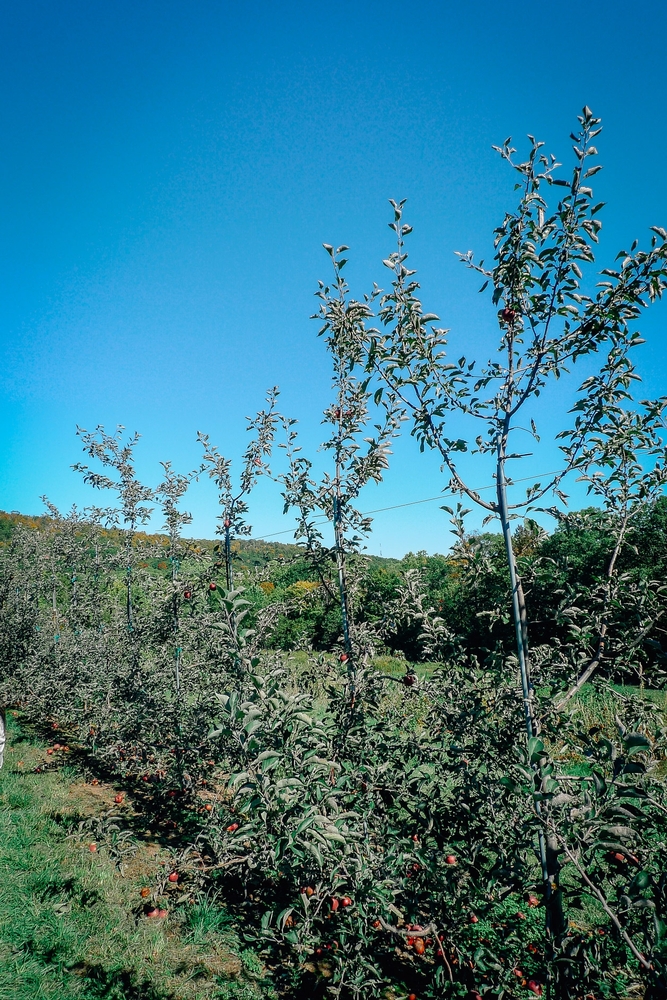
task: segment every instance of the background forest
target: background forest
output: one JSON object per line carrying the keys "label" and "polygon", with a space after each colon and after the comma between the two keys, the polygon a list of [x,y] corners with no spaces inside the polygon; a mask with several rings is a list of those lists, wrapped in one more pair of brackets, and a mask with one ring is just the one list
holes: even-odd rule
{"label": "background forest", "polygon": [[[366,624],[376,637],[376,656],[389,656],[417,664],[432,660],[417,611],[440,620],[468,653],[481,658],[497,647],[505,656],[513,652],[514,634],[507,610],[510,605],[505,556],[501,535],[480,531],[455,542],[447,556],[409,553],[401,560],[359,554],[354,565],[354,609],[356,621]],[[597,507],[566,514],[550,534],[531,519],[521,524],[514,536],[515,548],[535,618],[530,622],[535,644],[567,643],[578,620],[591,621],[598,589],[616,541],[606,516]],[[310,560],[293,544],[235,539],[231,547],[235,578],[248,603],[248,624],[252,627],[267,618],[262,642],[268,650],[336,652],[342,631],[340,607],[333,577],[324,588]],[[662,687],[665,669],[664,620],[667,593],[661,581],[667,580],[667,500],[659,499],[638,517],[618,565],[622,579],[615,601],[614,633],[617,637],[603,672],[616,683]],[[207,605],[209,582],[225,587],[219,541],[183,540],[183,575],[193,581],[185,613]],[[170,590],[171,575],[168,537],[138,532],[133,542],[138,575],[137,594],[146,583]],[[0,538],[5,547],[22,544],[36,530],[41,544],[59,533],[58,521],[48,516],[32,517],[0,513]],[[122,533],[102,529],[99,535],[113,571],[122,550]],[[73,522],[83,563],[90,524]],[[624,643],[630,635],[637,639],[629,659]],[[62,600],[67,578],[58,576],[57,591]],[[70,576],[76,567],[64,567],[58,554],[60,572]],[[118,572],[113,572],[107,586],[118,585]]]}

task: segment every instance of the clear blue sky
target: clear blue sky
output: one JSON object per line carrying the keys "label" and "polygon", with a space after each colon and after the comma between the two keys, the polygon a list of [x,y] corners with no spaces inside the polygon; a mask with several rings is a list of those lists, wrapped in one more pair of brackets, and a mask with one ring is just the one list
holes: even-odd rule
{"label": "clear blue sky", "polygon": [[[93,499],[69,467],[81,457],[74,426],[117,425],[142,432],[138,468],[147,481],[157,483],[159,460],[169,458],[184,472],[199,462],[196,430],[206,430],[223,453],[236,456],[244,449],[244,417],[260,406],[267,386],[280,384],[283,409],[301,421],[309,448],[320,442],[319,413],[328,400],[328,362],[311,316],[317,279],[329,277],[322,242],[350,244],[349,280],[358,295],[386,277],[380,261],[391,250],[387,198],[408,198],[412,260],[419,269],[426,307],[439,314],[469,355],[493,350],[494,312],[452,253],[472,248],[488,257],[492,229],[513,204],[512,178],[490,145],[531,131],[566,158],[577,113],[585,102],[604,120],[598,193],[606,203],[600,264],[653,224],[667,226],[665,71],[667,6],[660,0],[632,6],[614,0],[562,5],[528,2],[268,2],[25,0],[0,6],[1,338],[0,508],[38,513],[43,492],[62,508]],[[370,550],[399,556],[409,549],[443,550],[448,544],[446,517],[436,503],[378,516]],[[434,495],[443,485],[434,457],[420,456],[409,439],[400,445],[387,482],[366,495],[366,509]],[[647,394],[667,392],[667,310],[662,303],[642,326],[649,341],[643,352]],[[285,529],[279,497],[267,484],[258,491],[251,518],[257,535]],[[195,534],[212,536],[216,511],[212,491],[200,484],[190,494]],[[556,423],[556,400],[545,401],[545,421]]]}

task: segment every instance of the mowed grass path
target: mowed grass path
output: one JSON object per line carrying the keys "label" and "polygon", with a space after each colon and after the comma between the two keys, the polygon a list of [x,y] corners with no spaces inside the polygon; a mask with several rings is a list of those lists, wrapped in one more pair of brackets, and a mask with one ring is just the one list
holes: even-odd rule
{"label": "mowed grass path", "polygon": [[0,778],[0,1000],[244,1000],[268,1000],[274,992],[262,984],[263,970],[253,952],[242,950],[226,912],[202,896],[180,903],[172,897],[159,905],[169,906],[168,917],[158,920],[146,918],[140,888],[155,886],[168,861],[166,850],[148,840],[134,843],[126,864],[119,867],[102,840],[94,854],[90,849],[91,834],[73,834],[82,818],[104,815],[115,791],[108,786],[92,786],[67,766],[37,774],[34,769],[47,762],[44,746],[24,735],[10,716],[10,740]]}

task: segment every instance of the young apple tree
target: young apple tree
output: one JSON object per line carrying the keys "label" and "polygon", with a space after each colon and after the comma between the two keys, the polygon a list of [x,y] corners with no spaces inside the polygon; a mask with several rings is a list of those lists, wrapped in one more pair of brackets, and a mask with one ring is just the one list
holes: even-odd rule
{"label": "young apple tree", "polygon": [[231,460],[224,457],[210,442],[209,435],[198,431],[198,439],[204,450],[204,457],[199,472],[205,473],[215,482],[219,496],[219,502],[222,512],[218,519],[220,523],[217,532],[224,538],[224,560],[227,591],[233,588],[233,571],[231,543],[234,536],[249,536],[251,529],[245,519],[248,512],[248,497],[260,475],[268,471],[267,461],[271,454],[276,424],[278,420],[275,409],[279,389],[275,387],[266,394],[267,409],[259,411],[249,424],[248,429],[256,433],[245,452],[238,487],[234,487],[231,474]]}
{"label": "young apple tree", "polygon": [[119,426],[113,436],[109,434],[99,425],[93,433],[81,428],[76,429],[82,440],[84,451],[92,458],[97,460],[105,470],[109,470],[110,475],[98,472],[81,463],[75,463],[74,470],[82,473],[85,482],[97,489],[114,490],[118,496],[119,507],[100,511],[108,526],[123,523],[126,561],[126,603],[127,629],[130,634],[133,630],[132,580],[134,559],[133,540],[138,527],[147,523],[153,510],[145,505],[153,498],[153,491],[138,480],[134,464],[134,451],[140,436],[136,433],[124,443],[122,439],[123,426]]}
{"label": "young apple tree", "polygon": [[[408,268],[405,240],[412,228],[403,221],[404,202],[393,203],[397,249],[383,262],[393,276],[390,290],[379,295],[379,329],[366,329],[363,342],[369,385],[377,385],[376,400],[386,396],[408,416],[421,450],[435,450],[449,479],[446,488],[485,511],[485,522],[498,521],[503,536],[509,577],[525,730],[534,776],[534,805],[549,933],[557,939],[566,929],[559,883],[559,859],[565,849],[546,822],[549,796],[545,794],[546,756],[538,736],[544,717],[531,680],[528,608],[512,540],[511,521],[548,500],[564,505],[563,479],[574,471],[603,502],[614,504],[619,549],[638,505],[660,493],[666,480],[665,448],[661,437],[666,400],[635,402],[631,391],[638,378],[633,358],[641,339],[635,323],[643,310],[661,296],[667,283],[667,231],[655,226],[649,249],[620,252],[615,268],[604,268],[596,285],[591,282],[602,207],[593,197],[592,179],[600,169],[594,142],[602,127],[587,106],[579,117],[574,139],[574,168],[568,180],[559,176],[555,157],[543,154],[543,144],[531,136],[527,159],[518,160],[509,138],[496,150],[516,173],[519,203],[494,232],[494,264],[488,268],[470,252],[459,255],[465,265],[482,276],[498,318],[499,340],[496,355],[482,365],[464,355],[450,360],[447,332],[436,325],[438,317],[423,310],[414,270]],[[577,368],[586,369],[576,394],[574,427],[563,431],[562,463],[555,473],[522,489],[516,467],[525,454],[525,433],[539,443],[542,394]],[[492,462],[496,497],[489,499],[468,483],[460,468],[460,456],[469,451]],[[580,686],[600,660],[606,632],[606,611],[601,611],[598,651],[573,685]],[[465,420],[477,426],[470,440],[457,434]],[[449,512],[458,524],[468,511],[460,504]],[[611,600],[615,561],[611,560],[606,604]],[[547,203],[550,190],[560,195],[554,208]]]}
{"label": "young apple tree", "polygon": [[[337,248],[324,244],[333,266],[334,280],[330,286],[320,282],[317,294],[321,306],[314,317],[321,322],[320,335],[324,337],[333,365],[332,385],[333,401],[324,411],[323,422],[331,431],[321,449],[331,455],[332,466],[319,481],[313,476],[313,462],[301,454],[294,420],[283,418],[288,469],[277,478],[283,487],[284,512],[296,507],[298,519],[296,540],[302,544],[327,596],[333,601],[327,566],[335,566],[342,633],[342,660],[347,666],[351,695],[354,699],[356,670],[363,653],[364,643],[353,622],[349,573],[349,556],[358,552],[364,536],[370,531],[371,519],[359,512],[354,503],[362,490],[371,481],[380,482],[388,464],[391,442],[399,430],[400,416],[388,397],[379,412],[379,422],[372,424],[372,399],[363,377],[363,347],[366,337],[365,322],[372,314],[369,302],[354,301],[342,273],[346,263],[344,246]],[[333,547],[325,545],[321,529],[323,518],[333,527]]]}

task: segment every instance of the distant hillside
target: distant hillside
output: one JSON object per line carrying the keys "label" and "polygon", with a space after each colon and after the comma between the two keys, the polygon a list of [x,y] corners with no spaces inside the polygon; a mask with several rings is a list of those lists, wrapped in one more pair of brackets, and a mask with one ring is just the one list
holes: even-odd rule
{"label": "distant hillside", "polygon": [[[258,568],[276,560],[291,561],[300,557],[303,553],[303,549],[294,543],[270,542],[251,539],[233,539],[232,547],[236,560],[248,569]],[[0,511],[0,545],[10,540],[14,526],[19,524],[37,530],[45,530],[54,520],[48,515],[26,515],[16,512]],[[197,552],[210,552],[212,556],[222,539],[197,539],[183,538],[184,542]],[[161,533],[152,533],[137,531],[135,537],[138,545],[167,545],[168,537]],[[391,567],[398,565],[399,560],[369,555],[372,565]],[[102,529],[104,535],[113,538],[120,538],[121,529]]]}

